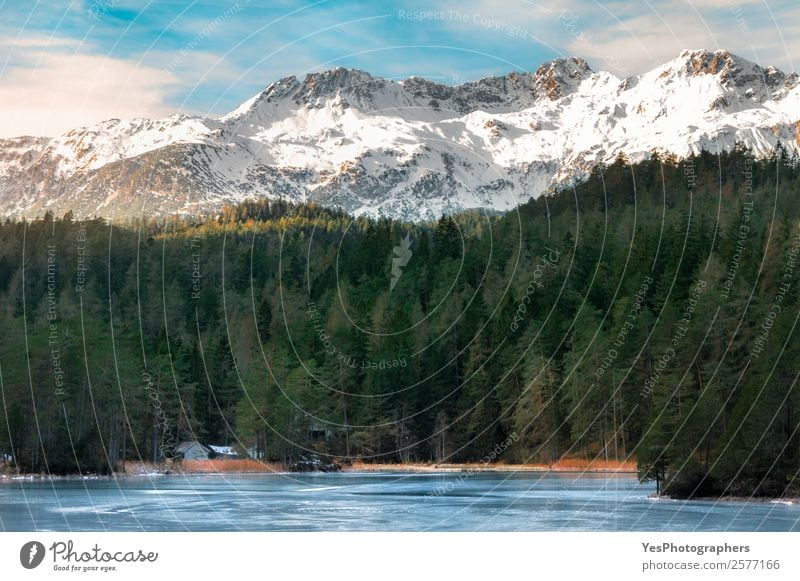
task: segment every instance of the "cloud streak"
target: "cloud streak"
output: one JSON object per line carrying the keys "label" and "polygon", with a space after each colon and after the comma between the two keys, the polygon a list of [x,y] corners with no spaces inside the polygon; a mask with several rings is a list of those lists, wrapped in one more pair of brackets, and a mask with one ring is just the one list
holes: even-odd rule
{"label": "cloud streak", "polygon": [[109,118],[162,117],[171,112],[166,100],[169,89],[175,82],[175,77],[161,70],[142,66],[134,61],[87,54],[41,51],[34,53],[23,53],[19,64],[5,70],[0,87],[0,101],[3,105],[4,120],[0,130],[0,137],[24,135],[53,136],[73,128],[93,124]]}
{"label": "cloud streak", "polygon": [[[534,70],[542,62],[560,56],[582,56],[597,70],[606,70],[623,77],[642,72],[673,58],[685,48],[727,49],[762,64],[797,71],[791,56],[800,52],[800,2],[755,0],[645,0],[641,2],[585,0],[319,0],[309,3],[285,0],[264,4],[247,0],[230,3],[211,0],[195,3],[157,2],[144,5],[126,0],[74,1],[69,8],[44,0],[30,8],[5,5],[0,23],[0,59],[7,65],[0,72],[0,95],[8,119],[0,133],[53,134],[73,126],[90,123],[109,117],[156,116],[175,111],[214,115],[224,114],[277,78],[337,66],[353,67],[391,78],[419,75],[453,83],[516,70]],[[401,17],[400,13],[435,12],[439,17],[412,19]]]}

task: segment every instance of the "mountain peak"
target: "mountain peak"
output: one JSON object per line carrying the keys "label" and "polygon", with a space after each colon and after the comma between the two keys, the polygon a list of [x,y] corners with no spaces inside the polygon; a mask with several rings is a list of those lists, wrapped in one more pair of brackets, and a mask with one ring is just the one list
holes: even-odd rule
{"label": "mountain peak", "polygon": [[542,95],[552,100],[556,100],[573,92],[583,80],[591,76],[593,72],[584,59],[577,57],[555,59],[539,66],[534,75],[534,87],[537,95]]}
{"label": "mountain peak", "polygon": [[244,116],[258,111],[260,107],[267,103],[282,99],[292,94],[300,86],[300,82],[294,75],[290,75],[272,83],[259,93],[253,97],[244,102],[238,107],[219,119],[224,122],[240,118]]}
{"label": "mountain peak", "polygon": [[384,85],[387,81],[375,77],[362,70],[338,67],[320,72],[307,74],[295,96],[295,100],[308,102],[321,98],[329,98],[342,91],[359,95]]}
{"label": "mountain peak", "polygon": [[772,98],[778,100],[798,84],[798,77],[794,74],[787,75],[773,66],[765,68],[749,60],[725,50],[712,51],[704,49],[683,50],[679,56],[661,67],[659,78],[669,79],[676,75],[684,78],[700,77],[708,75],[716,77],[722,86],[746,99],[761,103]]}
{"label": "mountain peak", "polygon": [[741,69],[751,69],[757,65],[745,59],[733,54],[726,50],[721,50],[711,51],[704,49],[696,49],[694,50],[684,50],[680,54],[673,62],[683,66],[685,71],[691,75],[700,75],[704,74],[717,75],[727,75]]}
{"label": "mountain peak", "polygon": [[375,78],[371,73],[360,69],[340,66],[316,72],[306,73],[305,81],[320,79],[331,80],[339,82],[371,80]]}
{"label": "mountain peak", "polygon": [[571,74],[578,72],[590,74],[593,72],[586,61],[582,57],[573,56],[571,57],[560,57],[544,63],[538,67],[537,72],[542,69],[557,70]]}
{"label": "mountain peak", "polygon": [[[415,77],[397,82],[352,69],[339,68],[279,79],[219,121],[179,115],[158,120],[112,120],[49,140],[0,140],[0,210],[10,215],[35,215],[48,209],[118,216],[154,205],[157,213],[211,211],[225,204],[255,197],[281,197],[295,201],[312,200],[358,214],[387,215],[414,221],[468,208],[507,210],[546,190],[585,177],[595,165],[611,163],[621,152],[633,161],[645,159],[654,151],[683,157],[712,147],[730,150],[740,143],[765,157],[780,143],[787,151],[800,152],[800,88],[797,76],[762,67],[726,51],[692,50],[649,72],[627,79],[617,91],[613,75],[593,73],[583,58],[561,58],[542,64],[533,72],[519,72],[451,85]],[[188,194],[175,195],[178,186]]]}

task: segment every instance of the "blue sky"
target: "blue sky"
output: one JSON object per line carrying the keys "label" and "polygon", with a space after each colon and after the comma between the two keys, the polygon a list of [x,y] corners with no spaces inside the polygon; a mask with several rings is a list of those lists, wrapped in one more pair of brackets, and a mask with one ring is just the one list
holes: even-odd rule
{"label": "blue sky", "polygon": [[518,0],[401,0],[395,1],[331,0],[314,2],[241,0],[228,2],[212,0],[135,2],[130,0],[0,1],[0,97],[4,119],[0,135],[53,134],[111,117],[160,116],[176,112],[222,115],[276,79],[339,66],[356,67],[390,79],[418,75],[451,84],[516,70],[532,70],[545,61],[564,55],[582,55],[595,70],[608,70],[622,77],[639,73],[674,57],[684,48],[725,48],[757,62],[797,71],[791,55],[800,55],[800,2],[787,0],[661,0],[613,1],[561,0],[557,2]]}

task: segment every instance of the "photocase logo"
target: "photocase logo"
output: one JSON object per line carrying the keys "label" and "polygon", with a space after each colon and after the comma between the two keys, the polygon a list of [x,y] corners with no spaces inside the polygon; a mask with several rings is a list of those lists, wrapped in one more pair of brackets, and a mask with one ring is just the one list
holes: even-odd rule
{"label": "photocase logo", "polygon": [[24,544],[20,551],[20,561],[23,567],[27,569],[33,569],[39,566],[45,557],[45,548],[43,544],[37,541],[32,541]]}
{"label": "photocase logo", "polygon": [[401,241],[400,245],[394,247],[393,252],[395,256],[392,259],[392,268],[391,275],[390,292],[393,290],[402,275],[402,270],[408,263],[413,255],[412,251],[410,249],[412,241],[409,232]]}

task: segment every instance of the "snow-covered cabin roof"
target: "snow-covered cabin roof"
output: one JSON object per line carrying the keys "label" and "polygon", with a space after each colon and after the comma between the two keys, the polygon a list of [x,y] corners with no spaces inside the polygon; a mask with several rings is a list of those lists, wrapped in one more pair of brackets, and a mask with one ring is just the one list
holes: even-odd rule
{"label": "snow-covered cabin roof", "polygon": [[210,445],[208,446],[215,454],[226,455],[236,455],[236,453],[231,446],[220,446]]}

